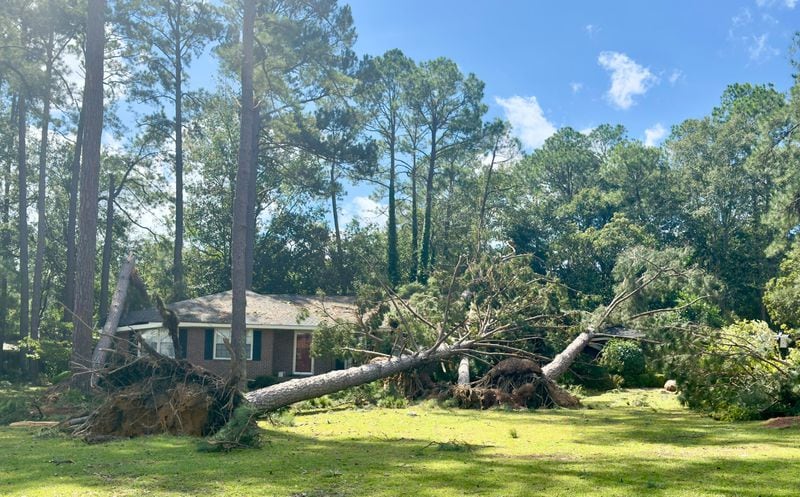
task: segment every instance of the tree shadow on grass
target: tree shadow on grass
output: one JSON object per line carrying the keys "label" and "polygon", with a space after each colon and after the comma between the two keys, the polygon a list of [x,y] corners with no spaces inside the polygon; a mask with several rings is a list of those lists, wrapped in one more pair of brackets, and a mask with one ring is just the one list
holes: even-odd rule
{"label": "tree shadow on grass", "polygon": [[444,495],[628,495],[795,496],[800,462],[785,457],[735,458],[710,457],[698,460],[651,457],[643,459],[629,454],[616,455],[612,445],[606,453],[579,455],[535,448],[528,452],[509,454],[490,446],[456,446],[448,448],[434,440],[353,437],[348,440],[311,437],[284,430],[269,430],[264,448],[224,454],[196,453],[194,439],[160,436],[90,446],[71,439],[36,439],[27,431],[0,430],[0,495],[23,495],[38,490],[41,495],[87,494],[104,495],[262,495],[324,497],[372,495],[428,497]]}

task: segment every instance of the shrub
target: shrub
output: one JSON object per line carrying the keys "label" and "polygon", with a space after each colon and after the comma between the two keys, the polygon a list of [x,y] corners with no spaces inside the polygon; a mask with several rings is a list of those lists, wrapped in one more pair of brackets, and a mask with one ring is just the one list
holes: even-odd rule
{"label": "shrub", "polygon": [[680,400],[690,407],[706,412],[718,419],[733,420],[757,419],[783,415],[795,415],[800,413],[800,387],[797,382],[800,375],[800,351],[793,349],[786,361],[780,361],[775,343],[775,335],[765,322],[757,321],[740,321],[719,330],[714,330],[697,343],[694,350],[682,351],[673,367],[681,387]]}
{"label": "shrub", "polygon": [[624,381],[624,383],[630,386],[635,386],[639,376],[645,373],[645,356],[640,346],[635,342],[628,340],[624,340],[612,339],[605,345],[599,362],[603,366],[612,374],[620,376]]}

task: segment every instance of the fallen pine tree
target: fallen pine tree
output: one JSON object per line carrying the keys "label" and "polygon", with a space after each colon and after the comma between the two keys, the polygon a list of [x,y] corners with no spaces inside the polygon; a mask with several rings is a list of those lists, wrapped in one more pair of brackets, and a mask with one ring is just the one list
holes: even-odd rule
{"label": "fallen pine tree", "polygon": [[[238,406],[245,406],[257,413],[266,413],[296,403],[389,377],[433,363],[482,353],[490,349],[495,356],[500,351],[507,356],[519,355],[521,350],[513,347],[502,337],[552,319],[555,313],[548,313],[551,298],[544,289],[550,283],[531,273],[525,259],[514,256],[478,263],[459,263],[451,275],[423,296],[424,306],[389,291],[382,307],[385,315],[392,315],[395,354],[359,366],[308,377],[294,379],[245,393],[238,391],[236,379],[219,377],[189,363],[160,355],[138,337],[139,354],[128,354],[125,347],[115,346],[103,367],[96,370],[98,388],[106,393],[106,401],[87,417],[69,424],[76,435],[91,439],[167,432],[200,436],[213,435],[231,419]],[[654,266],[650,271],[642,272],[605,307],[595,313],[577,336],[545,366],[527,359],[512,358],[501,361],[475,384],[457,386],[455,392],[467,407],[488,407],[502,402],[529,407],[577,407],[578,400],[556,384],[598,332],[606,327],[613,312],[670,271]],[[177,317],[160,304],[165,327],[170,331],[177,351]],[[372,336],[387,316],[373,316],[360,320],[365,336]],[[658,309],[642,315],[671,310]],[[111,330],[119,343],[122,339]],[[422,344],[420,337],[428,337]]]}

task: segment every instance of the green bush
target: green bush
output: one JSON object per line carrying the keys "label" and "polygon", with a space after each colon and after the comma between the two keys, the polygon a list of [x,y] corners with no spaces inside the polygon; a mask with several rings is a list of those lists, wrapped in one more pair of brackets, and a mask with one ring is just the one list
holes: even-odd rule
{"label": "green bush", "polygon": [[618,375],[623,379],[626,386],[638,386],[637,383],[638,378],[645,373],[645,356],[640,346],[635,342],[628,340],[611,339],[604,347],[599,363],[603,366],[613,375]]}
{"label": "green bush", "polygon": [[780,360],[776,345],[775,334],[766,323],[759,321],[740,321],[719,330],[713,330],[694,345],[694,349],[676,354],[678,360],[671,366],[681,387],[680,400],[692,408],[709,413],[714,418],[728,420],[746,420],[800,414],[800,351],[794,348],[785,362]]}

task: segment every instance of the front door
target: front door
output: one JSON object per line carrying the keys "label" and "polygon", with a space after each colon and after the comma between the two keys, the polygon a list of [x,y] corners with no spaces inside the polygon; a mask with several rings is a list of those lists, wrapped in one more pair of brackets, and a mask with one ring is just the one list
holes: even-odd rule
{"label": "front door", "polygon": [[295,343],[294,374],[313,374],[313,363],[311,353],[311,333],[307,333],[295,332]]}

